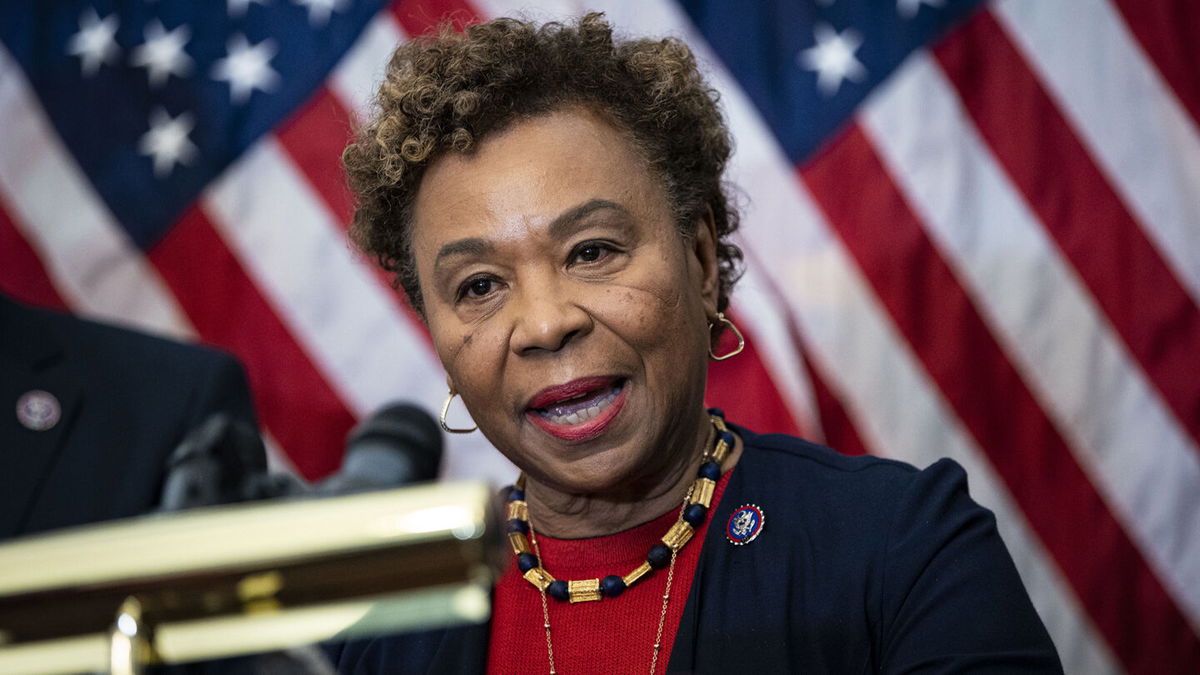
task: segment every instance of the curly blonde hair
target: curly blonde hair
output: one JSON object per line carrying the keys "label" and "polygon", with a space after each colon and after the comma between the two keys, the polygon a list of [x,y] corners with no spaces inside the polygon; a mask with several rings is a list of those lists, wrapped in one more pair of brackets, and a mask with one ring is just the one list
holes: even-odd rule
{"label": "curly blonde hair", "polygon": [[467,153],[483,138],[518,121],[572,105],[589,106],[627,132],[642,157],[663,183],[681,234],[693,235],[698,220],[710,209],[716,226],[719,270],[718,311],[726,308],[730,291],[739,274],[741,250],[727,239],[738,227],[738,215],[721,177],[731,153],[731,139],[718,106],[718,95],[701,77],[690,49],[678,39],[616,39],[602,14],[590,13],[571,25],[504,18],[469,27],[461,34],[445,26],[438,34],[417,38],[397,48],[377,95],[373,117],[361,127],[342,157],[357,204],[350,235],[357,246],[394,275],[418,313],[424,309],[411,250],[412,209],[424,170],[436,159],[448,152]]}

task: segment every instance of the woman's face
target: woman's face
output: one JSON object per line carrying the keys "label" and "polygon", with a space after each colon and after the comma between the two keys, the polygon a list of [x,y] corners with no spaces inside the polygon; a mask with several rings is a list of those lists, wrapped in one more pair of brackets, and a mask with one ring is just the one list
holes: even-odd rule
{"label": "woman's face", "polygon": [[533,478],[568,493],[591,494],[618,491],[660,479],[684,456],[694,453],[697,431],[704,428],[703,400],[708,341],[707,317],[715,314],[717,271],[711,221],[701,220],[695,237],[679,234],[661,181],[649,171],[626,136],[585,108],[570,108],[518,123],[481,143],[471,155],[450,155],[436,161],[424,176],[414,207],[413,248],[428,325],[441,361],[480,429],[497,448]]}

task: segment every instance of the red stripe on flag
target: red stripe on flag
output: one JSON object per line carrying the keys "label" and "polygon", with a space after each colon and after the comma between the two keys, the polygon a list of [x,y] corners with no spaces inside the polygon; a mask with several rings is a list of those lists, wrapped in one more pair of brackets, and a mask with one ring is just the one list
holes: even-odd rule
{"label": "red stripe on flag", "polygon": [[1128,27],[1197,124],[1200,124],[1200,59],[1197,54],[1197,41],[1200,37],[1200,4],[1194,0],[1113,0]]}
{"label": "red stripe on flag", "polygon": [[[340,157],[350,138],[352,115],[339,98],[322,86],[299,111],[275,132],[280,144],[317,195],[329,208],[335,220],[345,232],[353,218],[353,199],[348,187]],[[404,315],[412,329],[432,348],[432,340],[424,323],[408,302],[404,292],[393,287],[393,276],[365,257],[359,256],[361,263],[369,269],[372,276],[382,285],[400,313]],[[347,247],[354,248],[348,241]]]}
{"label": "red stripe on flag", "polygon": [[15,299],[33,305],[67,311],[67,306],[55,287],[38,254],[17,228],[4,205],[0,202],[0,291]]}
{"label": "red stripe on flag", "polygon": [[[1070,583],[1118,657],[1134,672],[1160,672],[1189,665],[1200,669],[1200,642],[1165,589],[1097,493],[1056,428],[1034,398],[909,208],[860,128],[852,126],[800,174],[934,382],[987,456]],[[855,176],[856,190],[846,190],[845,176]],[[1120,579],[1121,593],[1112,592],[1113,579]],[[1005,411],[997,408],[996,401],[1008,402]]]}
{"label": "red stripe on flag", "polygon": [[396,0],[390,6],[395,17],[408,36],[420,36],[434,29],[444,20],[450,20],[457,30],[461,30],[466,26],[479,23],[482,15],[469,3],[464,0]]}
{"label": "red stripe on flag", "polygon": [[318,478],[338,468],[347,434],[356,420],[270,306],[203,213],[193,205],[147,254],[204,341],[230,350],[246,367],[259,417],[288,454],[300,473],[308,479]]}
{"label": "red stripe on flag", "polygon": [[320,87],[309,100],[274,131],[292,160],[307,178],[324,203],[328,206],[338,222],[345,226],[351,222],[354,210],[352,197],[340,159],[341,155],[351,136],[351,116],[338,99],[326,87]]}
{"label": "red stripe on flag", "polygon": [[[746,323],[738,320],[736,313],[731,311],[729,317],[744,333],[745,347],[742,353],[725,361],[710,362],[706,393],[706,405],[723,409],[730,420],[759,433],[780,433],[799,435],[800,431],[792,414],[775,385],[756,348],[753,334],[745,328]],[[717,350],[719,354],[729,353],[736,348],[736,341],[727,330]]]}
{"label": "red stripe on flag", "polygon": [[[1200,378],[1196,377],[1197,354],[1200,350],[1200,312],[1095,164],[1033,72],[990,12],[981,12],[934,50],[938,61],[958,91],[978,129],[1001,164],[1026,197],[1042,223],[1085,282],[1114,327],[1182,425],[1200,444]],[[1036,125],[1019,121],[1036,120]]]}

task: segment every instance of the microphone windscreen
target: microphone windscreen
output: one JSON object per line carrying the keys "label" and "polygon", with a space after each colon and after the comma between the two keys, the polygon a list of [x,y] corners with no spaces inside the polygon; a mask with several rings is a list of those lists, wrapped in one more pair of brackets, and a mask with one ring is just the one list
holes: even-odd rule
{"label": "microphone windscreen", "polygon": [[433,480],[438,476],[443,453],[443,440],[441,430],[431,415],[421,408],[407,403],[396,403],[384,407],[362,421],[348,436],[346,453],[341,470],[321,484],[319,491],[325,494],[392,487]]}
{"label": "microphone windscreen", "polygon": [[201,425],[188,433],[168,458],[159,508],[164,511],[174,511],[203,506],[241,501],[258,497],[247,491],[247,476],[264,475],[267,467],[265,449],[256,429],[247,423],[224,412],[212,413]]}

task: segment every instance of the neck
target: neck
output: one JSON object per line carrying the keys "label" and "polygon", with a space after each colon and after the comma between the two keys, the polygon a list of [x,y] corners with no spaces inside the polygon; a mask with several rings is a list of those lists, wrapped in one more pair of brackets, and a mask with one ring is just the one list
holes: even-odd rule
{"label": "neck", "polygon": [[[703,457],[715,440],[715,432],[705,412],[687,440],[676,447],[690,447],[690,451],[676,454],[676,459],[661,470],[651,479],[635,482],[621,492],[587,495],[565,493],[529,477],[525,490],[533,522],[538,533],[561,539],[576,539],[603,536],[623,531],[650,521],[673,509],[681,507]],[[728,455],[722,467],[726,471],[735,464],[743,446],[738,437],[735,447]]]}

